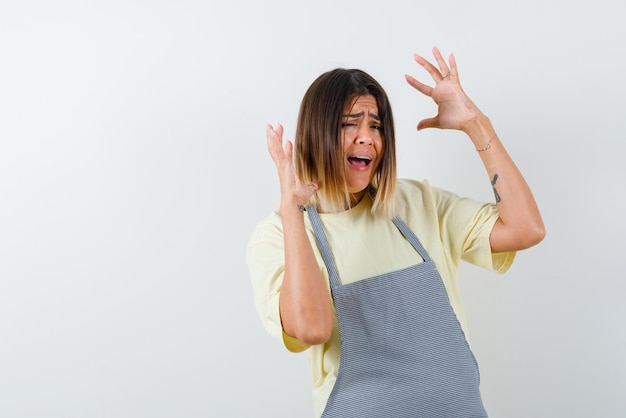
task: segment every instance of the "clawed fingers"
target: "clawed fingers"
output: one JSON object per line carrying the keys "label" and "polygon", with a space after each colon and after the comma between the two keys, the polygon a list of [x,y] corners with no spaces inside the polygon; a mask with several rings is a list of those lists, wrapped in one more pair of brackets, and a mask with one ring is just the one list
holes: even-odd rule
{"label": "clawed fingers", "polygon": [[282,124],[278,124],[276,129],[274,129],[272,125],[268,124],[266,126],[266,134],[268,141],[277,139],[282,142],[283,128]]}
{"label": "clawed fingers", "polygon": [[282,142],[283,128],[281,124],[278,124],[275,130],[270,124],[266,124],[266,133],[268,149],[273,160],[277,164],[283,158],[285,153],[283,147]]}
{"label": "clawed fingers", "polygon": [[[443,59],[444,58],[441,58],[440,67],[442,62],[444,65],[450,80],[452,80],[458,83],[459,82],[458,75],[457,67],[455,57],[453,53],[451,53],[448,58],[449,68],[448,66]],[[438,55],[441,57],[441,54]]]}
{"label": "clawed fingers", "polygon": [[312,195],[318,191],[319,184],[315,181],[304,184],[295,174],[293,163],[293,154],[294,146],[292,142],[288,140],[283,143],[283,137],[284,130],[282,125],[278,124],[276,128],[271,125],[267,124],[266,128],[267,144],[271,157],[275,164],[277,169],[281,188],[281,195],[286,196],[295,197],[299,205],[304,205],[308,202]]}
{"label": "clawed fingers", "polygon": [[422,83],[413,77],[409,75],[405,75],[405,78],[408,83],[417,90],[424,94],[428,96],[432,96],[432,87]]}
{"label": "clawed fingers", "polygon": [[[418,54],[414,54],[415,61],[423,67],[431,76],[436,83],[447,80],[457,80],[458,77],[455,59],[453,54],[450,54],[449,61],[449,66],[446,62],[438,48],[434,46],[433,50],[433,54],[439,68]],[[415,87],[414,83],[410,82],[409,83]]]}
{"label": "clawed fingers", "polygon": [[414,58],[416,62],[424,68],[431,76],[436,82],[442,80],[442,76],[439,70],[432,64],[427,60],[421,56],[417,54],[414,54]]}
{"label": "clawed fingers", "polygon": [[433,54],[439,66],[440,76],[441,76],[441,80],[444,80],[451,75],[450,71],[447,64],[443,58],[438,48],[434,46],[433,50]]}

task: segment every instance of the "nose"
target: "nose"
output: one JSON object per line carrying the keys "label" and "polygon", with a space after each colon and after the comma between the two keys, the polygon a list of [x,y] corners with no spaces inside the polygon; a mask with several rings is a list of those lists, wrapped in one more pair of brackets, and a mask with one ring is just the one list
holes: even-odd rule
{"label": "nose", "polygon": [[355,139],[355,142],[362,145],[370,145],[373,143],[372,134],[368,123],[361,123]]}

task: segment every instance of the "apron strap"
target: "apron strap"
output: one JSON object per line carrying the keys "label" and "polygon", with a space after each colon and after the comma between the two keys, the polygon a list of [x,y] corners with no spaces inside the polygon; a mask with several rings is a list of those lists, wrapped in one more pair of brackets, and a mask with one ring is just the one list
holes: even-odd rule
{"label": "apron strap", "polygon": [[420,256],[423,258],[424,262],[431,261],[431,259],[419,240],[415,234],[399,217],[395,216],[392,221],[397,227],[404,236],[413,246]]}
{"label": "apron strap", "polygon": [[[333,254],[327,239],[322,222],[315,206],[306,206],[306,212],[309,216],[318,245],[328,272],[328,277],[330,281],[330,286],[331,290],[337,287],[341,286],[341,282]],[[421,257],[426,262],[431,260],[430,256],[420,241],[415,234],[401,218],[395,216],[392,221]]]}
{"label": "apron strap", "polygon": [[[334,258],[320,219],[318,212],[314,206],[307,206],[306,211],[308,215],[319,246],[322,257],[328,271],[331,290],[341,285],[341,283]],[[431,261],[431,258],[413,231],[397,216],[392,219],[392,221],[404,236],[411,244],[425,262]]]}
{"label": "apron strap", "polygon": [[328,271],[329,278],[331,289],[331,291],[341,285],[338,273],[332,252],[322,225],[318,212],[314,206],[307,206],[306,211],[308,215],[319,246],[322,257]]}

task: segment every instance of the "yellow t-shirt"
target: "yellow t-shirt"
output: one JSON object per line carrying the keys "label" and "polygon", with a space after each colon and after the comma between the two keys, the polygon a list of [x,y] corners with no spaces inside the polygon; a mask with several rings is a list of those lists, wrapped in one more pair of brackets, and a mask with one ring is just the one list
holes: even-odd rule
{"label": "yellow t-shirt", "polygon": [[[397,189],[398,215],[416,235],[436,265],[448,293],[450,302],[466,335],[467,323],[457,284],[456,276],[459,260],[463,260],[499,273],[505,272],[513,262],[515,252],[492,254],[489,241],[490,232],[498,217],[495,205],[478,202],[431,186],[427,182],[399,179]],[[267,331],[282,342],[289,351],[298,352],[308,349],[309,359],[313,380],[313,398],[316,417],[321,415],[338,375],[341,346],[336,318],[333,334],[327,343],[310,347],[282,332],[279,311],[279,298],[284,268],[284,253],[281,217],[278,212],[274,212],[256,226],[248,243],[247,262],[250,271],[256,307]],[[366,195],[358,205],[342,213],[320,215],[335,261],[341,282],[345,284],[404,268],[422,262],[421,257],[391,221],[371,213],[371,199]],[[305,225],[320,267],[327,282],[328,275],[307,215]]]}

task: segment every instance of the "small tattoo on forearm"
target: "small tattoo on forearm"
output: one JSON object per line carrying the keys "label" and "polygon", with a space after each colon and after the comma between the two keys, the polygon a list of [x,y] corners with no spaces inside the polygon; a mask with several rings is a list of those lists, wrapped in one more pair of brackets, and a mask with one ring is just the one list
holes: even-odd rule
{"label": "small tattoo on forearm", "polygon": [[495,174],[491,183],[493,187],[493,191],[495,196],[495,200],[497,204],[498,203],[501,201],[501,198],[497,191],[496,187],[495,186],[499,176],[497,175],[499,174]]}

